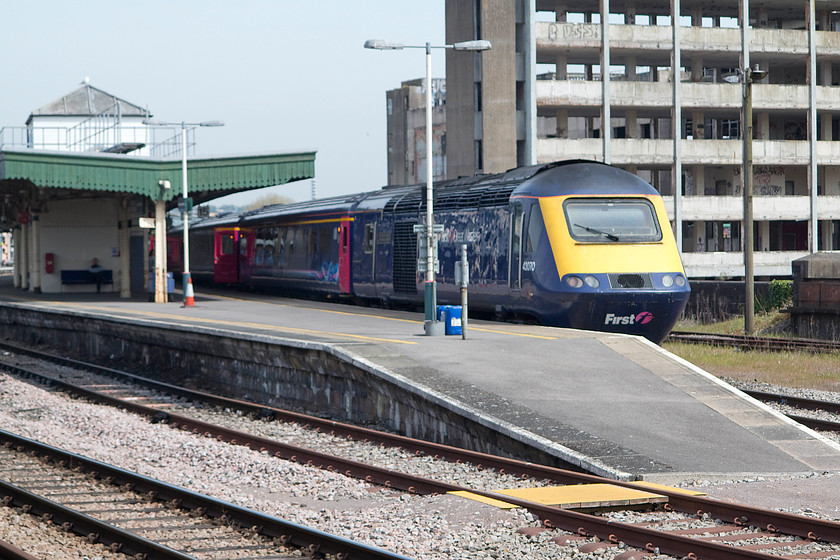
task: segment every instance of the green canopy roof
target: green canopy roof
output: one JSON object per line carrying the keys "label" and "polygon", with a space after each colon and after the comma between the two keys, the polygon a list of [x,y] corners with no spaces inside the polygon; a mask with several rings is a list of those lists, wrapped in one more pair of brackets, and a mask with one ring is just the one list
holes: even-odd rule
{"label": "green canopy roof", "polygon": [[[52,152],[37,150],[2,150],[0,154],[0,194],[5,186],[12,188],[24,181],[41,188],[77,191],[98,191],[116,193],[131,193],[169,201],[183,194],[181,158],[158,159],[117,154],[92,153]],[[199,202],[246,190],[262,188],[314,177],[315,152],[302,152],[187,159],[189,194]],[[172,188],[161,191],[158,183],[168,179]]]}

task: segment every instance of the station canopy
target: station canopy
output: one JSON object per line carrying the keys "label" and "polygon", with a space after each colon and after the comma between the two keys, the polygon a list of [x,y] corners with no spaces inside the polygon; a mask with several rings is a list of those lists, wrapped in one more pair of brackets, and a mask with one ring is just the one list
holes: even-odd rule
{"label": "station canopy", "polygon": [[[183,191],[181,158],[154,158],[103,153],[83,153],[20,149],[0,151],[0,200],[19,208],[37,207],[40,201],[101,196],[106,193],[142,195],[154,200],[165,200],[169,207],[175,206]],[[298,152],[187,159],[188,193],[196,204],[237,192],[285,184],[290,182],[314,177],[315,152]],[[160,188],[160,181],[169,181],[170,188],[165,190]]]}

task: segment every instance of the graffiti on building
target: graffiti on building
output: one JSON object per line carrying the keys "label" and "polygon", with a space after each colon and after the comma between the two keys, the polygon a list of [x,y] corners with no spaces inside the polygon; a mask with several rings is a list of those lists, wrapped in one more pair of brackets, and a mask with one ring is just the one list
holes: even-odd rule
{"label": "graffiti on building", "polygon": [[560,23],[552,23],[549,27],[549,39],[553,41],[561,39],[600,39],[599,26],[590,24]]}
{"label": "graffiti on building", "polygon": [[[784,187],[785,179],[784,168],[779,166],[773,166],[763,165],[753,167],[753,194],[764,196],[779,196],[783,195],[785,191]],[[735,186],[733,194],[738,195],[742,194],[742,184],[740,181]],[[741,176],[741,171],[740,167],[735,167],[735,176]]]}
{"label": "graffiti on building", "polygon": [[[437,125],[433,127],[433,175],[435,180],[441,179],[445,177],[446,169],[446,159],[445,155],[446,143],[446,133],[444,125]],[[414,156],[416,164],[418,178],[426,178],[426,132],[425,128],[418,128],[414,130],[415,138],[414,146],[415,152]]]}

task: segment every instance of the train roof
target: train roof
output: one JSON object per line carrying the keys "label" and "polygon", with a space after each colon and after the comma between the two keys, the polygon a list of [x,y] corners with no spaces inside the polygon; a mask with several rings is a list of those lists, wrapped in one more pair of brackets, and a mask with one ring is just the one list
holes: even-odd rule
{"label": "train roof", "polygon": [[[229,226],[232,227],[237,225],[240,218],[239,214],[228,212],[217,216],[204,218],[191,218],[189,222],[190,229],[196,229],[213,228]],[[183,224],[169,228],[169,233],[176,233],[183,230]]]}
{"label": "train roof", "polygon": [[536,173],[525,181],[516,191],[515,195],[540,197],[599,194],[600,195],[624,195],[628,194],[659,195],[658,190],[636,175],[619,168],[599,162],[584,160],[572,160],[545,165]]}
{"label": "train roof", "polygon": [[250,211],[241,215],[241,220],[243,224],[251,223],[281,217],[288,217],[300,214],[310,215],[315,214],[324,214],[347,213],[353,210],[357,203],[366,194],[352,194],[287,204],[277,204],[266,206],[260,209]]}
{"label": "train roof", "polygon": [[[600,162],[585,160],[568,160],[551,163],[514,168],[503,173],[479,175],[437,182],[434,186],[434,210],[450,210],[506,206],[513,194],[541,197],[577,194],[659,194],[654,188],[636,175]],[[381,208],[385,213],[406,214],[425,213],[425,185],[413,185],[406,187],[386,187],[377,193],[369,195],[359,206],[366,208]]]}
{"label": "train roof", "polygon": [[[435,209],[439,211],[507,206],[511,196],[545,197],[578,194],[635,194],[654,195],[659,194],[652,186],[637,176],[622,169],[598,162],[586,160],[569,160],[537,165],[518,167],[502,173],[486,174],[441,181],[434,184]],[[376,191],[332,197],[295,203],[271,205],[239,215],[231,214],[190,223],[194,228],[233,226],[239,224],[250,227],[277,218],[292,218],[297,215],[348,215],[361,212],[380,212],[394,214],[417,215],[425,212],[425,184],[386,186]]]}

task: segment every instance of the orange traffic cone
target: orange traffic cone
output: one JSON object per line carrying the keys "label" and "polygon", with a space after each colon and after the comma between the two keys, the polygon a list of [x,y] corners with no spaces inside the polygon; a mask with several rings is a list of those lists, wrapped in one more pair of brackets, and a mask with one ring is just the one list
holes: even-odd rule
{"label": "orange traffic cone", "polygon": [[191,276],[189,276],[187,284],[185,290],[184,303],[184,307],[189,306],[195,306],[194,298],[194,294]]}

